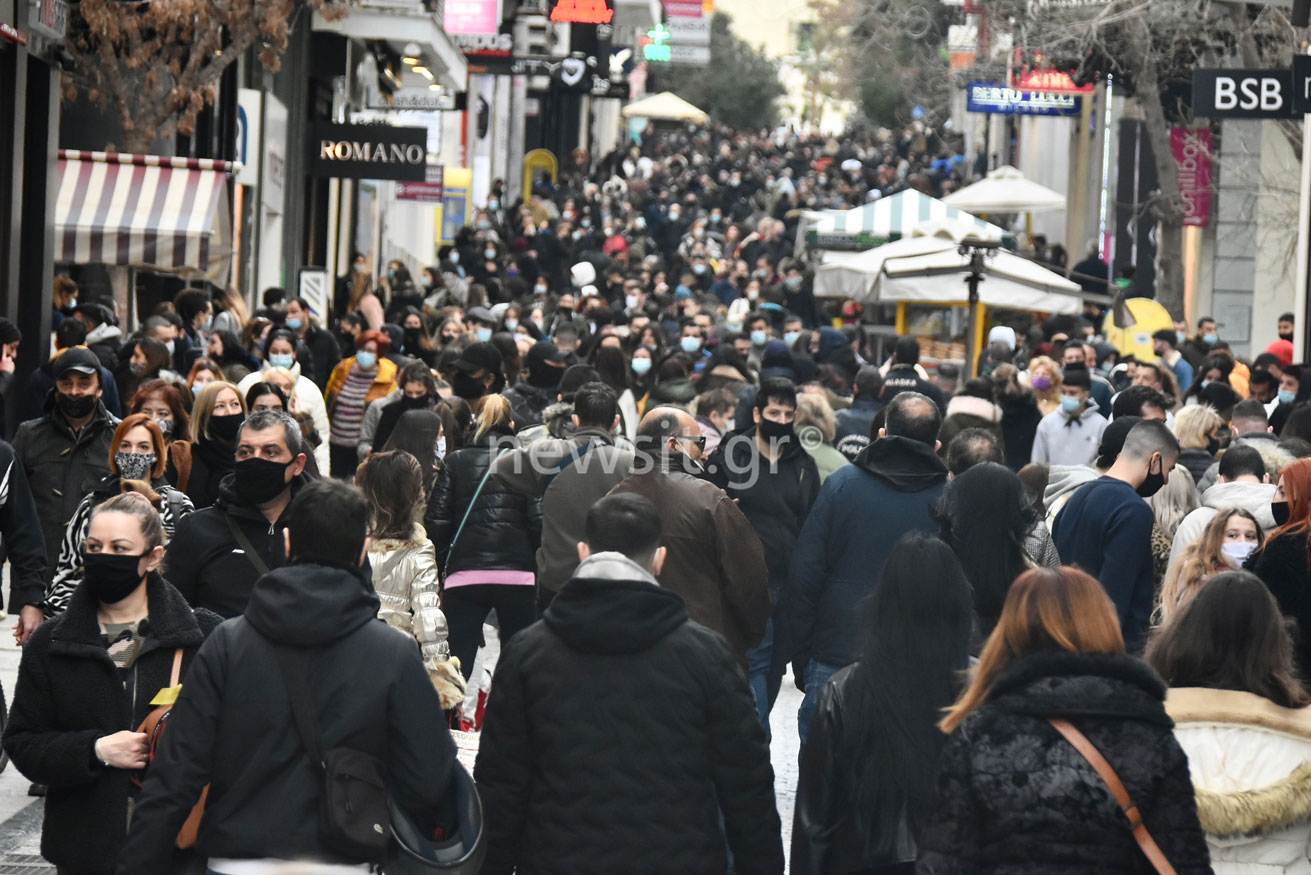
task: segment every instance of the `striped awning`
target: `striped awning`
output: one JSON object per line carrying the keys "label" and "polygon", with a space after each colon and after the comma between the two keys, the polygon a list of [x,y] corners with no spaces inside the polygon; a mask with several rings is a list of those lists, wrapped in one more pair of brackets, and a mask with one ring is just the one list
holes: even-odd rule
{"label": "striped awning", "polygon": [[71,263],[122,265],[192,277],[210,273],[211,261],[226,262],[230,250],[231,222],[225,175],[240,169],[238,163],[210,160],[63,150],[59,152],[59,185],[55,211],[56,261]]}
{"label": "striped awning", "polygon": [[814,224],[807,232],[807,244],[813,248],[850,249],[866,249],[908,236],[911,230],[924,222],[946,220],[971,223],[990,236],[1002,237],[1006,232],[986,221],[912,189],[908,189],[855,209],[828,216]]}

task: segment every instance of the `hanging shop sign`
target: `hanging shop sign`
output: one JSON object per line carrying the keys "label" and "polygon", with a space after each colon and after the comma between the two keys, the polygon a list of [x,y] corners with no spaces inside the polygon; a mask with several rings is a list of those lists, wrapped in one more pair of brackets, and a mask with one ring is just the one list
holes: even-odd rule
{"label": "hanging shop sign", "polygon": [[1204,227],[1208,225],[1211,211],[1212,167],[1211,161],[1212,147],[1212,131],[1208,128],[1178,128],[1171,128],[1171,142],[1172,152],[1179,168],[1179,186],[1185,209],[1184,225]]}
{"label": "hanging shop sign", "polygon": [[1291,70],[1237,69],[1198,69],[1193,72],[1193,110],[1195,116],[1211,118],[1289,118],[1295,116],[1293,76]]}
{"label": "hanging shop sign", "polygon": [[1069,72],[1052,69],[1032,69],[1023,72],[1016,77],[1013,87],[1017,90],[1061,94],[1088,94],[1094,91],[1094,86],[1090,83],[1081,86],[1076,84]]}
{"label": "hanging shop sign", "polygon": [[443,29],[448,35],[494,35],[500,30],[502,15],[501,0],[445,0],[444,6]]}
{"label": "hanging shop sign", "polygon": [[311,170],[315,176],[342,178],[379,179],[413,182],[424,182],[426,177],[428,131],[424,128],[407,128],[384,125],[343,125],[324,122],[313,122],[309,142]]}
{"label": "hanging shop sign", "polygon": [[426,169],[426,177],[424,182],[396,182],[396,200],[411,201],[432,204],[443,204],[444,190],[444,171],[441,165],[428,165]]}
{"label": "hanging shop sign", "polygon": [[968,83],[966,112],[1011,115],[1078,115],[1081,110],[1081,98],[1076,95],[1015,90],[999,82],[976,82]]}
{"label": "hanging shop sign", "polygon": [[550,14],[550,20],[559,23],[595,24],[610,24],[614,15],[614,11],[606,0],[557,0]]}
{"label": "hanging shop sign", "polygon": [[453,37],[455,44],[467,58],[509,58],[513,51],[514,42],[512,33],[498,33],[489,35],[457,35]]}

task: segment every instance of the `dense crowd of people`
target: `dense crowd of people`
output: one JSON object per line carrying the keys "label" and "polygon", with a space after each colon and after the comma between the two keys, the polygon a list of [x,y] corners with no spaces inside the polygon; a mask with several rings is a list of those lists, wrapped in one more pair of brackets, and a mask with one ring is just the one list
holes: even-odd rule
{"label": "dense crowd of people", "polygon": [[[0,379],[22,419],[1,449],[0,530],[12,568],[9,608],[24,655],[2,743],[46,805],[41,854],[63,873],[272,873],[296,859],[339,873],[384,860],[387,840],[434,848],[465,840],[466,871],[761,873],[796,873],[1139,872],[1308,872],[1311,760],[1311,378],[1285,338],[1249,362],[1222,341],[1214,319],[1155,334],[1156,361],[1125,359],[1099,337],[1097,314],[993,326],[976,367],[921,358],[927,337],[880,342],[848,301],[817,301],[793,235],[800,210],[861,203],[906,187],[950,189],[966,168],[934,134],[917,129],[842,143],[710,130],[651,139],[508,204],[501,186],[429,268],[388,262],[378,278],[362,253],[337,282],[329,321],[310,302],[270,288],[253,314],[237,293],[185,289],[127,334],[111,304],[81,300],[71,278],[57,286],[53,356],[21,381]],[[783,683],[799,685],[800,778],[793,821],[781,823],[774,798],[769,721]],[[484,809],[480,843],[457,814],[462,776],[448,727],[479,748],[472,776]],[[487,622],[503,643],[487,691],[474,673]],[[21,335],[0,319],[0,374],[11,375]]]}

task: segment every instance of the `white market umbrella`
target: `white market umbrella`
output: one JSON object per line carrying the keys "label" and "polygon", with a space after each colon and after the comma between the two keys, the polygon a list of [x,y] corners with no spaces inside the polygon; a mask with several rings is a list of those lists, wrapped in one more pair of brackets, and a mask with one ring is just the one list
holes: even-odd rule
{"label": "white market umbrella", "polygon": [[671,92],[666,91],[631,103],[623,108],[621,113],[624,118],[644,118],[656,121],[686,121],[703,125],[708,119],[707,113]]}
{"label": "white market umbrella", "polygon": [[1004,165],[988,173],[984,179],[950,194],[941,199],[946,204],[971,213],[1032,213],[1066,209],[1067,204],[1066,196],[1029,179],[1014,166]]}
{"label": "white market umbrella", "polygon": [[881,243],[909,236],[913,229],[929,221],[952,221],[971,224],[976,235],[996,235],[999,239],[1005,233],[1002,229],[964,211],[912,189],[908,189],[851,210],[830,214],[822,218],[806,231],[806,241],[809,246],[820,249],[868,249]]}

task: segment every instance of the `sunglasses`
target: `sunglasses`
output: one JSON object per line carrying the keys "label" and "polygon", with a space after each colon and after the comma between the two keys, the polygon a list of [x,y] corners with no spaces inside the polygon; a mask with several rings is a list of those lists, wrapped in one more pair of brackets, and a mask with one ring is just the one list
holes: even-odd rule
{"label": "sunglasses", "polygon": [[675,439],[691,441],[695,442],[699,450],[704,452],[707,441],[706,435],[698,436],[674,435]]}

